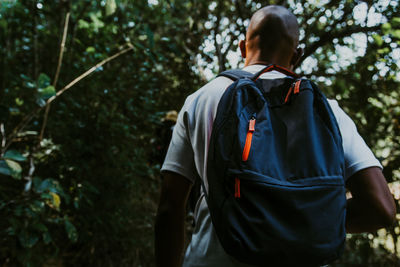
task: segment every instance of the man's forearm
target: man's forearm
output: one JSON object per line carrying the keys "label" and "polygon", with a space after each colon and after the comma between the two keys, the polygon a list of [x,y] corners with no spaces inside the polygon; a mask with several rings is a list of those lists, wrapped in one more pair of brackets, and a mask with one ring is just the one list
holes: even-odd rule
{"label": "man's forearm", "polygon": [[348,199],[347,204],[346,229],[349,233],[371,232],[384,227],[390,226],[394,222],[396,214],[396,208],[393,197],[390,191],[386,181],[380,168],[376,167],[370,167],[359,171],[354,174],[348,179],[346,184],[352,195],[352,198]]}
{"label": "man's forearm", "polygon": [[389,226],[393,223],[393,219],[389,215],[385,214],[381,214],[377,213],[374,207],[367,208],[365,203],[359,200],[353,199],[352,198],[347,201],[346,229],[347,233],[353,233],[372,232],[378,229]]}
{"label": "man's forearm", "polygon": [[155,243],[156,263],[158,267],[177,267],[181,265],[184,246],[184,221],[185,213],[184,209],[179,211],[173,210],[174,211],[168,210],[159,210],[156,220],[155,231]]}

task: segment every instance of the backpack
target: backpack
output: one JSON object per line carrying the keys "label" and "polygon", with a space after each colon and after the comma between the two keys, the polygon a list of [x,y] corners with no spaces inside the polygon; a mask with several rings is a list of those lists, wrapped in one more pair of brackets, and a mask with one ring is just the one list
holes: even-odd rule
{"label": "backpack", "polygon": [[[207,161],[207,172],[208,190],[203,186],[213,225],[222,246],[227,253],[241,262],[261,266],[318,266],[326,264],[338,258],[342,253],[345,242],[346,189],[344,183],[344,157],[341,137],[338,125],[326,98],[313,82],[300,78],[292,72],[276,65],[270,65],[254,75],[243,71],[236,70],[224,72],[219,75],[233,79],[234,83],[227,88],[219,102],[210,140]],[[277,70],[289,76],[282,79],[258,79],[261,74],[272,70]]]}

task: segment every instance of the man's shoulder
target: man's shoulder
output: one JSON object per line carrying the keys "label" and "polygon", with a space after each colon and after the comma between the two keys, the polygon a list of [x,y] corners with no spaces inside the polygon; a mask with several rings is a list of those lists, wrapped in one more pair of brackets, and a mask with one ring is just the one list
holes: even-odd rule
{"label": "man's shoulder", "polygon": [[186,98],[185,105],[184,105],[187,109],[195,105],[196,106],[202,103],[204,104],[212,101],[219,100],[227,87],[234,82],[228,78],[224,77],[216,77],[203,86],[195,92],[190,95]]}
{"label": "man's shoulder", "polygon": [[197,95],[208,94],[206,95],[211,94],[211,95],[220,91],[225,91],[225,90],[229,85],[233,83],[233,80],[230,79],[226,77],[221,76],[217,76],[203,86],[193,94],[191,94],[195,96]]}

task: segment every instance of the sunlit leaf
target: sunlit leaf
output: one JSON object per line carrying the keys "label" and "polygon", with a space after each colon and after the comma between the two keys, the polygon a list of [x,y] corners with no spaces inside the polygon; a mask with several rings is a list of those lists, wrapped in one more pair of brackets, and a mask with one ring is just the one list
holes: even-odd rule
{"label": "sunlit leaf", "polygon": [[36,131],[23,131],[25,132],[21,132],[17,134],[18,137],[33,136],[38,135],[38,132]]}
{"label": "sunlit leaf", "polygon": [[372,36],[375,42],[378,46],[381,46],[383,44],[383,40],[381,36],[377,34],[376,34],[372,35]]}
{"label": "sunlit leaf", "polygon": [[400,29],[398,30],[394,30],[392,33],[393,37],[394,37],[398,39],[400,39]]}
{"label": "sunlit leaf", "polygon": [[112,15],[115,11],[117,6],[115,0],[107,0],[106,3],[105,10],[106,8],[106,16]]}
{"label": "sunlit leaf", "polygon": [[52,197],[52,202],[56,209],[59,209],[60,205],[61,202],[60,197],[59,195],[53,192],[50,192],[50,194]]}
{"label": "sunlit leaf", "polygon": [[17,97],[16,99],[15,97],[15,102],[18,106],[22,106],[24,102],[21,98]]}
{"label": "sunlit leaf", "polygon": [[18,163],[12,160],[6,159],[5,161],[8,167],[10,168],[11,172],[11,176],[16,179],[21,179],[22,168],[21,167]]}
{"label": "sunlit leaf", "polygon": [[98,13],[94,14],[96,13],[92,13],[91,12],[90,17],[92,21],[92,24],[95,32],[98,32],[99,29],[104,27],[105,24],[104,23],[99,17],[101,17],[101,13],[99,11]]}
{"label": "sunlit leaf", "polygon": [[80,19],[78,22],[78,28],[81,29],[87,29],[91,26],[90,25],[87,21]]}
{"label": "sunlit leaf", "polygon": [[56,91],[54,87],[50,85],[44,88],[40,88],[38,89],[39,97],[44,100],[46,100],[55,95],[56,93]]}
{"label": "sunlit leaf", "polygon": [[89,46],[88,48],[87,46],[86,52],[89,53],[94,53],[95,52],[95,48],[93,46]]}
{"label": "sunlit leaf", "polygon": [[391,22],[394,27],[400,27],[400,17],[396,17],[392,19]]}

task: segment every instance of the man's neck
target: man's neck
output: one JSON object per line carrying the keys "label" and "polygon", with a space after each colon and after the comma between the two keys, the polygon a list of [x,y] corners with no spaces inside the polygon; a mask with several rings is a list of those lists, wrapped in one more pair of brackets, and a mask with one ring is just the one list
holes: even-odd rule
{"label": "man's neck", "polygon": [[262,58],[260,53],[256,54],[248,55],[247,56],[245,60],[245,65],[243,66],[258,65],[256,64],[262,65],[266,65],[275,64],[283,67],[287,69],[292,70],[293,66],[289,65],[288,63],[283,61],[278,57],[273,57],[267,58],[263,57]]}
{"label": "man's neck", "polygon": [[244,67],[250,66],[253,65],[266,65],[275,64],[290,70],[292,69],[292,66],[286,66],[286,64],[279,63],[272,61],[256,60],[255,60],[248,62],[246,60]]}

